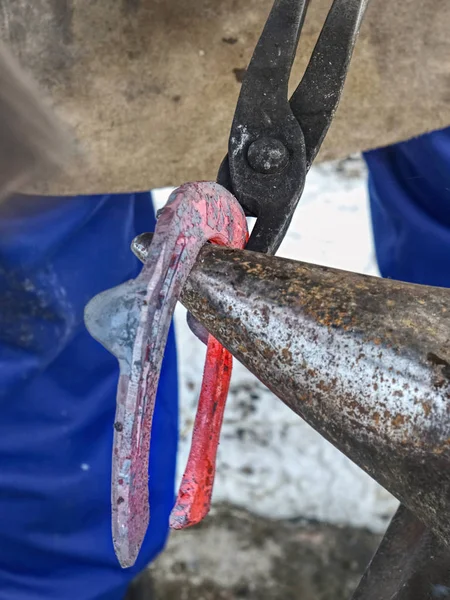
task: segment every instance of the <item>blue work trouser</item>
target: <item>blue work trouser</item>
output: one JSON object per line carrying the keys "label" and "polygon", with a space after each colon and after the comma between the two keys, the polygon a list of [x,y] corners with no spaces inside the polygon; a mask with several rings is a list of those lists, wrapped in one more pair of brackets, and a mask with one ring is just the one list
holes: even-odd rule
{"label": "blue work trouser", "polygon": [[365,157],[369,172],[369,192],[375,245],[379,268],[383,276],[414,283],[450,287],[450,128],[424,135],[412,140],[366,153]]}
{"label": "blue work trouser", "polygon": [[83,322],[83,309],[94,295],[137,275],[141,268],[130,250],[130,242],[137,233],[154,230],[155,221],[150,193],[68,198],[17,197],[0,207],[0,600],[123,600],[130,580],[162,550],[167,536],[169,515],[174,499],[174,483],[177,442],[177,376],[174,334],[170,333],[156,403],[149,470],[150,482],[151,522],[137,565],[130,570],[121,570],[114,554],[111,535],[110,484],[112,441],[118,366],[115,358],[89,336]]}

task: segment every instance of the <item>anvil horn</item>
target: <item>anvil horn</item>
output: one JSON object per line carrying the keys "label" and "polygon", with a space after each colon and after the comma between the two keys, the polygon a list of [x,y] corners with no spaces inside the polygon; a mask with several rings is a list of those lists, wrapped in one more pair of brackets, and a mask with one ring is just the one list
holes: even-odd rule
{"label": "anvil horn", "polygon": [[[226,348],[278,397],[342,452],[395,496],[445,543],[450,538],[450,504],[450,324],[449,311],[450,291],[442,288],[425,287],[360,275],[257,253],[225,249],[209,245],[203,248],[182,295],[182,303]],[[144,244],[137,239],[133,250],[142,256]]]}

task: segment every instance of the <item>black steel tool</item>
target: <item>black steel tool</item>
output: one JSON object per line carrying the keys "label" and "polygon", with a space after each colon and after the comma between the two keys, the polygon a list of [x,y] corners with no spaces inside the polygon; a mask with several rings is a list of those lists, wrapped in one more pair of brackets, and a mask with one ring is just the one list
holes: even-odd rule
{"label": "black steel tool", "polygon": [[341,96],[349,65],[368,0],[334,0],[304,76],[289,102],[288,97],[289,78],[309,0],[275,0],[274,4],[245,75],[230,134],[228,153],[219,172],[218,181],[233,193],[248,215],[258,217],[247,248],[254,251],[275,254],[286,233],[297,205],[303,192],[306,176],[320,148],[333,119]]}
{"label": "black steel tool", "polygon": [[371,562],[354,595],[351,600],[444,600],[450,598],[450,550],[404,506],[400,506],[389,527],[376,555]]}

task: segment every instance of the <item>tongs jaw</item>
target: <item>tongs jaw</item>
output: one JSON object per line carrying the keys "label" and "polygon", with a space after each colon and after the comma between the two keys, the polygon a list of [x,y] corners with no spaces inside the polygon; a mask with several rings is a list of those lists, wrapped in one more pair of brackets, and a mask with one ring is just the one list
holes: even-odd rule
{"label": "tongs jaw", "polygon": [[306,175],[322,144],[337,109],[363,16],[369,0],[334,0],[304,76],[289,102],[288,97],[288,84],[309,0],[276,0],[271,11],[244,78],[230,134],[228,154],[219,171],[218,181],[230,189],[237,198],[247,214],[258,218],[247,246],[249,250],[275,254],[285,235],[304,188]]}

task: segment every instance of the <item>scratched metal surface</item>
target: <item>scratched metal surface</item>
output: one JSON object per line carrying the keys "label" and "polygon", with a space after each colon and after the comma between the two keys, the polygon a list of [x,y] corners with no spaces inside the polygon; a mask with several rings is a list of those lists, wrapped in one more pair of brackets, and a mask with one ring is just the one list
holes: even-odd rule
{"label": "scratched metal surface", "polygon": [[237,358],[293,410],[300,415],[332,443],[399,499],[444,540],[450,539],[450,523],[440,516],[448,514],[450,498],[449,457],[450,442],[448,409],[450,366],[448,291],[408,285],[260,255],[207,248],[203,249],[182,297],[183,302]]}

